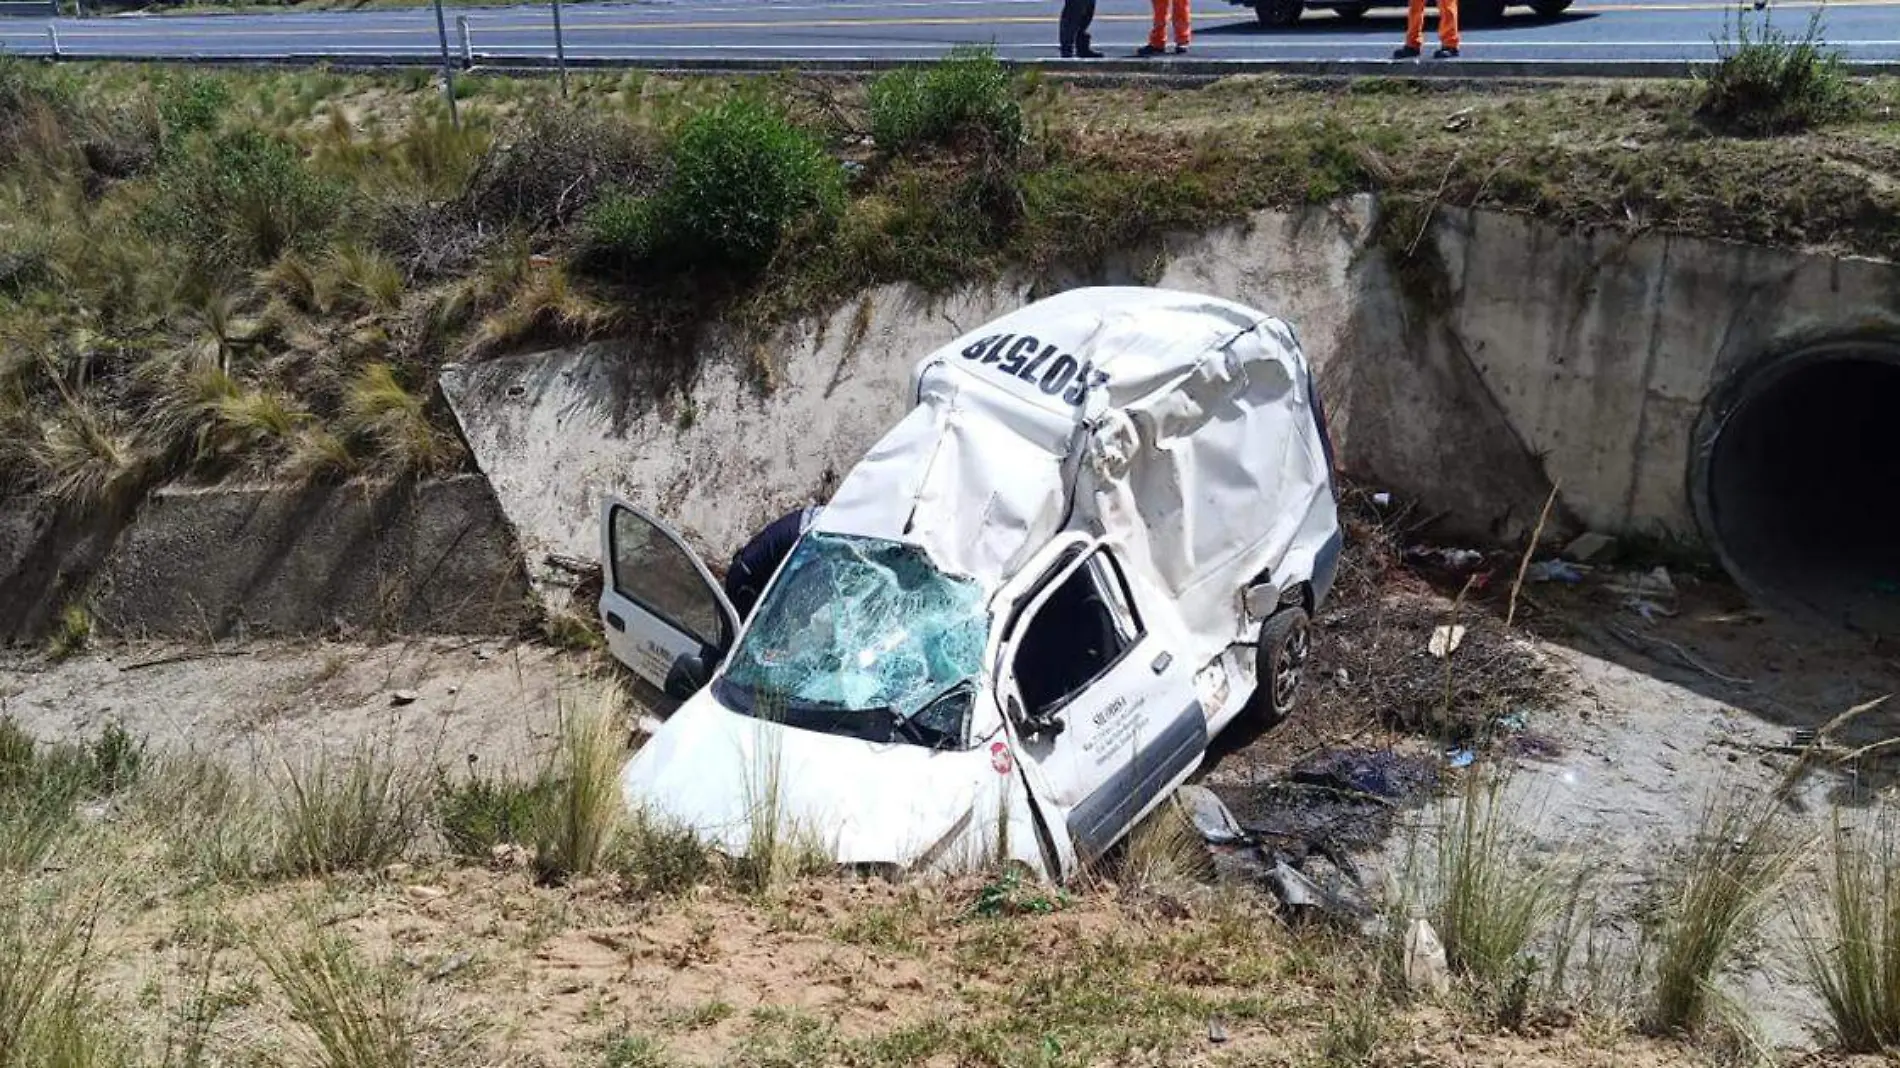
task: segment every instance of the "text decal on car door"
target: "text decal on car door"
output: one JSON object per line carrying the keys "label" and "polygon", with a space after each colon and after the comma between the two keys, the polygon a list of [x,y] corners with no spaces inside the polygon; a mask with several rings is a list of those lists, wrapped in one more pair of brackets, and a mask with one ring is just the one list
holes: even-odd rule
{"label": "text decal on car door", "polygon": [[1080,406],[1089,391],[1107,385],[1108,375],[1090,362],[1059,351],[1056,345],[1043,343],[1035,336],[1003,334],[981,338],[963,349],[961,355],[974,364],[1033,385],[1050,397],[1059,396],[1070,405]]}

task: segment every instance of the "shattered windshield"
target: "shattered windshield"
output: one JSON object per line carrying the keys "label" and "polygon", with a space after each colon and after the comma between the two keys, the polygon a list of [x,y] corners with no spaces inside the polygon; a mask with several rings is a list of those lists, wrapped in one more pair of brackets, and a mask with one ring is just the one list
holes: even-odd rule
{"label": "shattered windshield", "polygon": [[729,661],[720,696],[742,711],[812,729],[946,748],[962,747],[987,631],[982,590],[973,580],[945,575],[917,547],[877,539],[814,532],[801,539]]}

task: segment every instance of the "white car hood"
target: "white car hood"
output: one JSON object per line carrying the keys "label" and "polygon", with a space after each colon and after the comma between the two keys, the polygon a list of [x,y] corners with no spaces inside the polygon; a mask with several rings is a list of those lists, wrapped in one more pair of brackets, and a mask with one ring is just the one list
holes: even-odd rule
{"label": "white car hood", "polygon": [[968,832],[986,780],[999,778],[986,750],[940,751],[907,744],[882,744],[795,728],[734,713],[703,690],[683,705],[629,761],[622,773],[622,789],[629,807],[693,830],[710,845],[734,857],[747,852],[753,825],[766,826],[775,781],[780,826],[797,835],[811,834],[840,864],[889,863],[908,866],[948,839]]}

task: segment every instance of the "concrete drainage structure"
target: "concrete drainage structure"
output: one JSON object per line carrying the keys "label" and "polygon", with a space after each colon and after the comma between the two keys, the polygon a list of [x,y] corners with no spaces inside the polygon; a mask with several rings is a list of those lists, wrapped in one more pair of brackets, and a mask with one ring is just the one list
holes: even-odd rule
{"label": "concrete drainage structure", "polygon": [[1444,538],[1519,545],[1555,487],[1554,537],[1590,530],[1711,550],[1756,594],[1859,626],[1893,626],[1872,604],[1900,602],[1890,585],[1900,449],[1881,421],[1900,398],[1900,270],[1888,263],[1658,234],[1565,228],[1522,216],[1448,208],[1381,240],[1377,205],[1363,198],[1305,210],[1260,213],[1243,225],[1174,237],[1093,268],[930,293],[899,284],[853,296],[827,315],[758,337],[726,324],[706,331],[692,382],[654,389],[644,354],[611,344],[512,357],[444,370],[443,390],[521,539],[537,589],[554,594],[571,581],[543,563],[549,556],[596,557],[598,497],[614,492],[675,518],[718,561],[780,510],[819,498],[909,406],[907,375],[919,355],[1052,289],[1083,284],[1150,284],[1209,292],[1274,312],[1296,325],[1331,411],[1341,466],[1361,481],[1414,498]]}
{"label": "concrete drainage structure", "polygon": [[1773,353],[1738,370],[1710,397],[1698,424],[1690,491],[1702,533],[1731,575],[1757,598],[1879,633],[1900,633],[1900,334],[1875,334],[1829,340]]}

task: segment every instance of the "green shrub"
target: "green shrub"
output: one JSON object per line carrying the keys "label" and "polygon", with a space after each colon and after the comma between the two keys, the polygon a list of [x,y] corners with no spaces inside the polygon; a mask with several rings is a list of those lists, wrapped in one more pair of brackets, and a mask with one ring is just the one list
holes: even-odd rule
{"label": "green shrub", "polygon": [[144,746],[116,724],[109,725],[91,742],[40,744],[8,720],[0,719],[0,871],[25,871],[37,868],[73,821],[75,805],[82,799],[111,797],[137,782],[143,764]]}
{"label": "green shrub", "polygon": [[881,76],[870,86],[869,95],[873,135],[878,145],[894,153],[929,143],[943,144],[965,137],[980,139],[998,148],[1012,149],[1023,140],[1023,117],[1014,79],[990,50],[959,48],[944,60],[929,67],[900,69]]}
{"label": "green shrub", "polygon": [[587,209],[582,221],[586,258],[601,265],[626,265],[644,259],[653,249],[655,222],[653,199],[616,189],[608,192]]}
{"label": "green shrub", "polygon": [[223,114],[232,104],[227,79],[197,75],[185,75],[163,82],[158,95],[157,106],[167,137],[180,139],[195,132],[208,132],[216,129]]}
{"label": "green shrub", "polygon": [[157,196],[151,208],[151,222],[155,230],[181,243],[196,262],[208,268],[268,264],[288,249],[310,245],[334,224],[345,199],[345,187],[317,176],[294,145],[258,132],[246,130],[223,135],[181,154],[160,172]]}
{"label": "green shrub", "polygon": [[453,851],[472,860],[488,861],[498,845],[533,843],[542,815],[559,785],[544,777],[529,783],[475,774],[456,782],[444,773],[437,773],[437,811],[444,839]]}
{"label": "green shrub", "polygon": [[1839,55],[1825,47],[1820,30],[1821,9],[1817,7],[1803,35],[1794,39],[1774,28],[1766,14],[1758,31],[1751,31],[1746,15],[1738,17],[1732,38],[1719,43],[1719,61],[1702,80],[1695,114],[1715,130],[1746,136],[1762,136],[1803,131],[1845,116],[1853,110],[1853,93]]}
{"label": "green shrub", "polygon": [[746,269],[760,267],[776,253],[786,235],[801,223],[831,223],[842,212],[844,197],[842,169],[814,137],[762,103],[737,98],[696,114],[683,125],[671,147],[672,169],[651,208],[656,252],[681,263]]}

